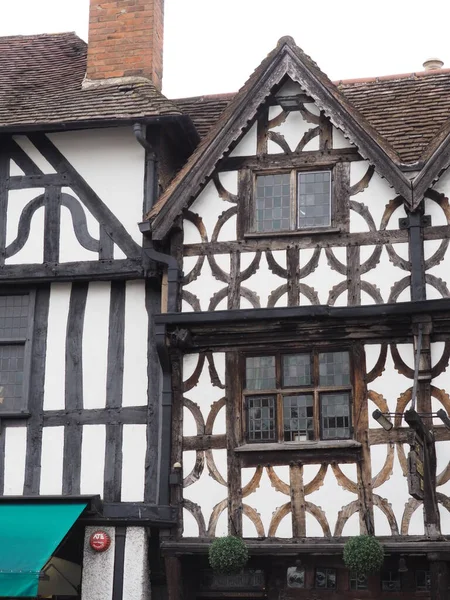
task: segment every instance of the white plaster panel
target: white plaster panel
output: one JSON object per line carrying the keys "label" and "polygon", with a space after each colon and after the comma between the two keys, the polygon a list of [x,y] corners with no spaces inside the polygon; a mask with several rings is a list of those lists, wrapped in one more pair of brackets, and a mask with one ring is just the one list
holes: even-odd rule
{"label": "white plaster panel", "polygon": [[[206,422],[213,403],[224,397],[224,389],[213,385],[209,371],[209,362],[205,360],[197,385],[190,390],[186,391],[184,395],[197,404],[206,424]],[[198,354],[184,355],[183,364],[183,381],[188,380],[190,376],[195,369],[199,356]],[[183,435],[197,435],[195,423],[190,410],[185,407],[184,412],[185,417],[183,421]],[[225,372],[225,353],[213,353],[213,360],[217,373],[222,384],[224,384]],[[225,433],[225,411],[221,410],[216,417],[214,433]]]}
{"label": "white plaster panel", "polygon": [[202,243],[202,241],[200,233],[196,226],[188,220],[184,218],[183,223],[183,228],[184,244],[193,244]]}
{"label": "white plaster panel", "polygon": [[91,527],[86,527],[85,532],[83,558],[81,600],[112,600],[114,569],[115,545],[115,527],[101,527],[111,538],[111,546],[106,552],[95,552],[90,546],[89,542],[90,536],[98,529],[98,525]]}
{"label": "white plaster panel", "polygon": [[[378,289],[384,302],[388,302],[394,284],[408,276],[409,272],[403,270],[393,264],[390,259],[385,246],[383,245],[379,261],[375,268],[369,271],[361,277],[361,279],[370,283]],[[397,252],[403,244],[395,244],[393,249]],[[361,264],[369,257],[364,256],[361,256]],[[373,250],[374,246],[369,248]]]}
{"label": "white plaster panel", "polygon": [[[448,289],[450,288],[450,249],[447,249],[443,258],[439,264],[427,270],[427,273],[442,280]],[[429,258],[434,250],[440,245],[440,241],[436,240],[437,241],[424,241],[424,247],[425,257]],[[430,285],[427,283],[427,299],[442,297],[441,294]]]}
{"label": "white plaster panel", "polygon": [[[384,212],[389,201],[396,197],[396,193],[386,179],[382,178],[377,172],[374,172],[368,186],[361,192],[351,197],[351,199],[366,206],[369,210],[377,228],[379,230]],[[350,179],[351,185],[354,185],[362,179],[370,166],[369,161],[355,161],[350,163]],[[355,211],[350,211],[350,232],[367,231],[364,221],[364,229],[360,229],[363,222],[360,217],[358,220]],[[403,206],[397,209],[392,216],[387,227],[389,229],[398,229],[398,219],[407,215],[406,214]]]}
{"label": "white plaster panel", "polygon": [[282,86],[279,90],[275,95],[276,97],[291,96],[302,94],[304,93],[304,91],[299,83],[294,81],[289,78]]}
{"label": "white plaster panel", "polygon": [[148,562],[148,545],[146,529],[142,527],[127,527],[126,534],[124,564],[123,598],[129,600],[150,600],[151,595],[150,590],[150,586]]}
{"label": "white plaster panel", "polygon": [[[183,494],[184,498],[188,499],[200,506],[205,520],[206,527],[208,527],[212,512],[215,506],[227,498],[227,487],[220,484],[211,477],[205,463],[205,467],[199,479],[193,484],[183,489]],[[227,450],[212,450],[213,459],[219,472],[225,481],[227,476]],[[198,528],[191,520],[187,520],[184,526],[183,537],[189,537],[198,535]],[[217,536],[227,535],[227,518],[221,518],[218,523],[215,534]],[[185,477],[189,474],[183,463],[183,476]],[[187,453],[183,452],[183,462]]]}
{"label": "white plaster panel", "polygon": [[337,128],[333,126],[332,130],[333,142],[333,149],[346,148],[353,148],[355,147],[344,135],[342,131]]}
{"label": "white plaster panel", "polygon": [[23,495],[26,454],[27,434],[27,426],[24,427],[5,427],[3,434],[5,438],[4,463],[4,495]]}
{"label": "white plaster panel", "polygon": [[[255,509],[260,516],[264,529],[265,534],[267,537],[272,518],[278,508],[290,502],[290,497],[276,490],[272,485],[265,469],[264,469],[259,485],[254,492],[244,498],[243,503]],[[292,515],[290,512],[280,523],[274,537],[288,538],[292,537]],[[258,536],[256,528],[249,518],[243,515],[243,536],[251,538]],[[275,467],[274,469],[279,478],[289,485],[289,471],[288,467]],[[255,468],[242,469],[243,485],[249,481],[255,472]]]}
{"label": "white plaster panel", "polygon": [[105,460],[105,450],[106,432],[105,425],[84,425],[82,433],[81,474],[80,472],[80,494],[98,494],[103,497],[104,468]]}
{"label": "white plaster panel", "polygon": [[63,409],[65,405],[65,357],[67,322],[70,302],[71,287],[71,283],[51,283],[48,321],[47,338],[47,346],[44,391],[44,410],[52,410]]}
{"label": "white plaster panel", "polygon": [[111,286],[109,282],[90,282],[88,290],[84,320],[82,346],[83,376],[83,400],[84,408],[103,408],[106,404],[106,385],[109,327],[110,294]]}
{"label": "white plaster panel", "polygon": [[440,521],[441,527],[441,531],[443,535],[447,535],[450,531],[450,512],[440,504],[439,505]]}
{"label": "white plaster panel", "polygon": [[[205,260],[200,274],[198,278],[183,288],[193,294],[198,298],[200,305],[200,309],[206,312],[209,308],[210,302],[215,293],[227,286],[225,282],[218,281],[213,275],[208,261]],[[225,300],[225,309],[226,307],[226,298]],[[216,310],[221,309],[218,306]]]}
{"label": "white plaster panel", "polygon": [[[215,227],[221,214],[234,206],[220,197],[213,181],[210,181],[204,189],[203,189],[190,208],[191,212],[200,216],[206,231],[208,240],[210,241]],[[188,222],[190,226],[185,232],[184,241],[185,244],[194,243],[199,243],[201,240],[198,233],[195,232],[196,228],[192,223]],[[237,172],[231,172],[229,179],[233,186],[233,176],[237,178]],[[233,236],[226,241],[236,239],[236,232],[234,229]],[[224,232],[222,232],[221,240],[225,240],[224,236]],[[185,218],[184,223],[187,223]],[[195,230],[192,232],[192,227]]]}
{"label": "white plaster panel", "polygon": [[230,154],[230,156],[252,156],[256,154],[256,147],[257,129],[256,122],[247,133],[242,138],[234,149]]}
{"label": "white plaster panel", "polygon": [[224,188],[230,193],[236,195],[238,192],[238,171],[225,171],[218,174],[219,179]]}
{"label": "white plaster panel", "polygon": [[[449,464],[450,454],[450,442],[447,441],[443,442],[436,442],[436,451],[437,465],[436,472],[438,476],[443,473]],[[448,481],[442,485],[438,486],[437,491],[446,495],[450,497],[450,481]],[[434,424],[441,424],[442,426],[442,421],[436,419]],[[443,408],[442,405],[438,405],[436,409]]]}
{"label": "white plaster panel", "polygon": [[64,426],[56,427],[44,427],[42,435],[41,473],[40,486],[40,495],[60,495],[62,491],[63,462],[64,448]]}
{"label": "white plaster panel", "polygon": [[[331,268],[328,263],[324,248],[322,249],[320,255],[317,267],[313,273],[300,281],[309,286],[318,294],[319,300],[319,304],[323,305],[328,304],[329,294],[333,287],[342,281],[346,280],[346,276],[339,273]],[[337,259],[346,265],[346,248],[331,248]],[[340,306],[347,304],[347,292],[343,292],[336,300],[335,305]],[[307,304],[306,299],[302,295],[301,300],[301,304]],[[301,260],[305,255],[303,250],[301,256]]]}
{"label": "white plaster panel", "polygon": [[[388,351],[384,370],[381,375],[369,384],[369,389],[374,391],[384,397],[387,403],[390,412],[395,412],[398,398],[402,393],[412,386],[412,380],[407,378],[402,375],[395,369],[393,360],[390,351]],[[375,364],[380,352],[380,345],[376,344],[374,345],[365,345],[365,350],[368,364]],[[411,363],[412,353],[412,344],[398,344],[397,347],[402,357],[410,367],[415,366]],[[369,403],[369,427],[380,427],[372,418],[371,414],[376,407],[374,403]]]}
{"label": "white plaster panel", "polygon": [[[286,279],[281,278],[273,273],[270,269],[268,265],[265,253],[262,253],[258,270],[248,279],[242,282],[242,285],[248,289],[256,293],[260,300],[260,305],[262,308],[268,306],[268,301],[271,293],[283,284],[286,284]],[[254,258],[254,253],[246,253],[247,257],[250,254]]]}
{"label": "white plaster panel", "polygon": [[13,137],[14,141],[18,144],[27,155],[43,173],[47,174],[56,173],[55,169],[51,165],[37,149],[27,136],[18,135]]}
{"label": "white plaster panel", "polygon": [[444,226],[448,224],[446,215],[443,210],[438,203],[428,198],[425,198],[425,207],[424,211],[425,215],[431,216],[432,226]]}
{"label": "white plaster panel", "polygon": [[147,388],[148,384],[147,373],[147,359],[148,317],[145,305],[145,283],[141,281],[128,281],[126,285],[125,308],[124,349],[123,395],[122,406],[142,406],[147,404]]}
{"label": "white plaster panel", "polygon": [[276,106],[270,106],[269,109],[268,115],[269,121],[273,119],[278,116],[282,112],[282,108],[278,105],[274,105]]}
{"label": "white plaster panel", "polygon": [[[29,264],[42,263],[43,259],[44,229],[44,206],[36,210],[31,219],[29,235],[27,240],[22,249],[12,256],[5,259],[5,264]],[[6,246],[10,245],[18,236],[18,229],[20,217],[23,210],[29,202],[43,194],[44,189],[38,188],[32,189],[14,190],[9,192],[8,201],[6,232]]]}
{"label": "white plaster panel", "polygon": [[146,425],[134,424],[133,425],[125,424],[123,427],[123,441],[122,448],[123,452],[122,473],[122,489],[121,498],[122,502],[140,502],[144,500],[145,468],[145,464],[146,448],[147,444],[146,439]]}
{"label": "white plaster panel", "polygon": [[[322,486],[316,491],[306,496],[306,500],[313,503],[317,506],[321,507],[325,514],[332,533],[333,534],[338,516],[339,511],[345,506],[357,499],[356,495],[346,490],[339,485],[331,467],[328,467]],[[311,481],[319,469],[317,465],[304,465],[304,485]],[[353,482],[357,483],[356,465],[348,465],[345,473]],[[318,535],[323,536],[323,532],[318,522],[316,522],[313,532],[306,530],[307,536],[314,536],[319,528],[320,532]],[[347,531],[346,535],[355,535],[359,534],[359,520],[358,522],[358,530],[354,531]]]}
{"label": "white plaster panel", "polygon": [[[440,389],[444,389],[448,394],[450,391],[450,370],[447,365],[445,370],[440,374],[436,377],[433,378],[432,383],[434,386]],[[431,357],[432,365],[435,366],[438,362],[442,355],[444,350],[444,342],[435,342],[431,344]]]}
{"label": "white plaster panel", "polygon": [[[291,150],[294,151],[303,137],[308,131],[317,127],[317,125],[306,120],[299,111],[290,111],[282,124],[270,130],[283,135]],[[319,150],[320,145],[319,140],[319,136],[315,136],[302,150]],[[269,139],[268,146],[268,154],[283,152],[279,145]]]}
{"label": "white plaster panel", "polygon": [[137,224],[143,220],[143,193],[145,158],[145,151],[135,138],[131,127],[111,128],[55,133],[47,135],[72,165],[88,183],[119,220],[136,242],[141,244],[142,237]]}
{"label": "white plaster panel", "polygon": [[9,165],[10,176],[21,176],[25,175],[24,171],[20,168],[14,160],[10,160],[10,167]]}
{"label": "white plaster panel", "polygon": [[[59,259],[61,263],[68,262],[98,260],[98,253],[88,250],[81,245],[78,241],[75,234],[71,213],[67,207],[61,205],[60,222],[60,252]],[[98,233],[96,237],[98,240]]]}

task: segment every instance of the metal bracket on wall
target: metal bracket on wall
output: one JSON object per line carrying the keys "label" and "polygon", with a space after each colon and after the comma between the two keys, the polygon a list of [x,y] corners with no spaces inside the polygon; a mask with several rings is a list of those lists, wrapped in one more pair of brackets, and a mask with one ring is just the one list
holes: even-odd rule
{"label": "metal bracket on wall", "polygon": [[[400,218],[399,221],[399,229],[401,230],[405,230],[410,228],[412,224],[411,221],[410,214],[406,217]],[[421,215],[419,226],[424,227],[430,227],[432,224],[431,215]],[[413,225],[417,226],[416,224]]]}

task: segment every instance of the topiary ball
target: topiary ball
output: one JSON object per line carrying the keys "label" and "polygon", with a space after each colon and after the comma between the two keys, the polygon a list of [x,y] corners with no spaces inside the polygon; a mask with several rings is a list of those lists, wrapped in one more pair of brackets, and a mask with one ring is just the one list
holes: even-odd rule
{"label": "topiary ball", "polygon": [[346,542],[343,553],[344,563],[349,570],[362,574],[368,574],[376,572],[380,570],[383,564],[384,558],[384,551],[382,545],[374,536],[363,535],[352,538]]}
{"label": "topiary ball", "polygon": [[242,539],[232,536],[216,538],[211,544],[209,550],[209,563],[213,570],[219,573],[226,574],[232,574],[241,571],[247,563],[249,557],[247,548]]}

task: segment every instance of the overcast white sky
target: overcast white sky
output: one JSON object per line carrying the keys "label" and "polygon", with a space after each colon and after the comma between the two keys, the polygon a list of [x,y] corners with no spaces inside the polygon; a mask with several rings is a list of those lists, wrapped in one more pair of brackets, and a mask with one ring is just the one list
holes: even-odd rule
{"label": "overcast white sky", "polygon": [[[291,35],[332,79],[363,77],[420,70],[424,60],[432,56],[438,56],[450,68],[450,40],[449,36],[450,4],[447,0],[375,0],[371,2],[359,0],[165,0],[164,92],[170,97],[176,97],[236,91],[283,34]],[[23,0],[13,3],[3,0],[0,35],[8,35],[68,31],[75,31],[87,41],[89,0]]]}

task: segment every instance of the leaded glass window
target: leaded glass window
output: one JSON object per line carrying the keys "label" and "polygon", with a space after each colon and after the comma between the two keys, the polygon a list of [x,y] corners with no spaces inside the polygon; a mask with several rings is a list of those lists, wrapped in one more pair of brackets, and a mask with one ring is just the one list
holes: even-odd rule
{"label": "leaded glass window", "polygon": [[290,588],[305,588],[305,567],[300,567],[294,566],[287,568],[287,586]]}
{"label": "leaded glass window", "polygon": [[381,583],[382,591],[393,592],[401,591],[401,583],[400,574],[396,571],[385,571],[382,575]]}
{"label": "leaded glass window", "polygon": [[337,585],[337,574],[336,569],[324,568],[317,568],[315,574],[315,587],[323,589],[336,589]]}
{"label": "leaded glass window", "polygon": [[253,229],[259,233],[273,233],[284,231],[320,228],[326,228],[332,226],[332,171],[312,171],[306,172],[293,170],[288,172],[275,174],[258,174],[255,178]]}
{"label": "leaded glass window", "polygon": [[25,366],[26,346],[29,341],[30,309],[30,295],[26,294],[0,295],[0,417],[2,412],[17,413],[25,412],[27,405],[26,390],[24,385],[25,381]]}
{"label": "leaded glass window", "polygon": [[355,572],[350,572],[350,590],[368,590],[368,580],[367,575]]}
{"label": "leaded glass window", "polygon": [[309,352],[282,353],[260,356],[245,356],[245,369],[244,397],[247,413],[247,441],[252,442],[271,441],[292,443],[316,440],[349,439],[352,433],[351,420],[351,396],[350,355],[347,350],[332,351],[326,352],[313,350]]}

